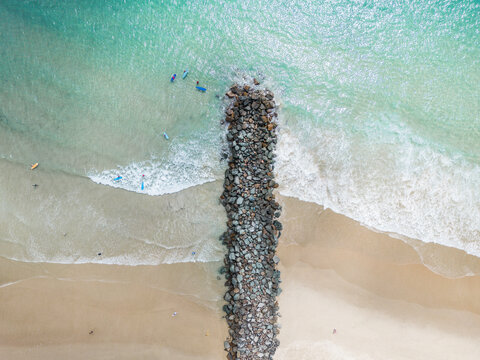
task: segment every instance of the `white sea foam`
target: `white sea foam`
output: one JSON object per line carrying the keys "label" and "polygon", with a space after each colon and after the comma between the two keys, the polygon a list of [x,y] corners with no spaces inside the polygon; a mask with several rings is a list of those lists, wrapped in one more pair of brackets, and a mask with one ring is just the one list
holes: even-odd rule
{"label": "white sea foam", "polygon": [[[184,254],[174,253],[170,253],[160,256],[141,254],[125,255],[108,257],[71,257],[67,256],[55,257],[49,257],[39,254],[34,257],[22,257],[8,256],[8,259],[19,262],[34,263],[74,264],[99,264],[114,265],[137,266],[152,266],[165,264],[188,263],[211,263],[222,262],[223,256],[218,254],[211,256],[202,254],[202,253],[193,255],[189,252]],[[8,283],[0,287],[7,286],[15,283]]]}
{"label": "white sea foam", "polygon": [[342,131],[317,128],[309,131],[309,139],[300,139],[285,125],[278,139],[276,171],[281,194],[320,204],[335,211],[346,215],[368,226],[381,231],[395,233],[418,239],[460,249],[480,257],[480,167],[458,157],[453,158],[433,150],[414,137],[406,128],[394,129],[395,139],[391,141],[376,142],[371,139],[367,141],[345,135]]}
{"label": "white sea foam", "polygon": [[[224,166],[219,163],[217,149],[213,151],[197,139],[184,144],[172,140],[167,156],[164,158],[153,157],[145,161],[137,162],[133,162],[125,166],[119,166],[115,169],[109,169],[99,172],[92,170],[88,175],[90,179],[97,183],[140,193],[151,195],[160,195],[177,192],[184,189],[209,182],[215,181]],[[117,181],[113,180],[119,175],[123,178]],[[144,183],[144,190],[141,189],[142,180]]]}
{"label": "white sea foam", "polygon": [[54,247],[61,250],[54,253],[38,246],[38,241],[30,241],[34,246],[25,251],[22,255],[10,254],[8,253],[4,255],[11,260],[23,262],[42,263],[75,264],[86,264],[91,263],[135,266],[144,265],[153,265],[183,263],[203,263],[220,262],[223,258],[223,250],[216,238],[194,243],[189,243],[182,246],[165,246],[161,244],[148,244],[141,241],[137,245],[126,251],[121,250],[126,246],[125,239],[117,238],[115,243],[120,250],[107,250],[101,251],[98,256],[93,250],[94,245],[87,240],[84,248],[75,244],[69,249],[61,249],[69,245],[57,244]]}

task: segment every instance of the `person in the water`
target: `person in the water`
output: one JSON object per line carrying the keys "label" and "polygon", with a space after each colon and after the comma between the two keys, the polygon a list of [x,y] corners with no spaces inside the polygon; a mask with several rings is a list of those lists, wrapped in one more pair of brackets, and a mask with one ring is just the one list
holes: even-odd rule
{"label": "person in the water", "polygon": [[172,76],[170,81],[173,82],[175,80],[176,76],[176,74],[172,74],[174,75]]}

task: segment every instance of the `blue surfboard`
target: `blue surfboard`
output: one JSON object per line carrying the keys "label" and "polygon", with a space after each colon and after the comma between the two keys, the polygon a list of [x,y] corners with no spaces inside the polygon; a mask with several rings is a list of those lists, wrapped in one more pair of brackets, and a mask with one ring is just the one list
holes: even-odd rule
{"label": "blue surfboard", "polygon": [[169,141],[169,137],[165,131],[163,134],[163,135],[167,141],[168,139]]}
{"label": "blue surfboard", "polygon": [[202,87],[196,86],[196,89],[200,91],[204,92],[208,89]]}
{"label": "blue surfboard", "polygon": [[141,186],[141,190],[144,190],[144,183],[142,180]]}
{"label": "blue surfboard", "polygon": [[185,70],[182,76],[182,79],[185,79],[188,74],[189,70]]}
{"label": "blue surfboard", "polygon": [[115,180],[113,181],[117,181],[122,179],[122,176],[119,176],[113,179]]}

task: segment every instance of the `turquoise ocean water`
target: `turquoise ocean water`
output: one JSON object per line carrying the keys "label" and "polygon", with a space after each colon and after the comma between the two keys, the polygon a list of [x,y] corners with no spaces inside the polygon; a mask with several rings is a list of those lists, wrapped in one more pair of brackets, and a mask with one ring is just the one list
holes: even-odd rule
{"label": "turquoise ocean water", "polygon": [[[88,178],[97,188],[115,187],[155,197],[221,179],[226,165],[221,159],[225,145],[220,121],[225,104],[223,94],[233,82],[255,77],[274,91],[279,105],[280,135],[276,170],[281,193],[324,205],[355,219],[372,228],[454,247],[480,257],[480,3],[476,1],[168,1],[83,1],[79,2],[2,0],[0,8],[0,162],[27,167],[38,160],[42,172],[76,178]],[[3,233],[2,243],[16,243],[7,256],[30,261],[96,261],[93,248],[82,254],[83,241],[68,244],[79,256],[54,255],[45,243],[52,240],[31,230],[16,232],[12,229]],[[197,224],[211,222],[220,233],[224,219],[217,219],[217,211],[203,211],[188,218]],[[21,208],[3,202],[2,215],[22,219]],[[145,263],[156,263],[150,259],[152,238],[145,234]],[[221,258],[220,252],[205,252],[204,261]],[[205,94],[194,90],[196,81],[208,89]],[[61,231],[53,220],[45,229]],[[145,189],[141,191],[141,176],[145,174]],[[123,263],[120,253],[111,262]],[[186,68],[190,73],[184,81],[181,75]],[[124,177],[119,183],[112,180],[118,174]],[[178,75],[174,83],[168,81],[173,73]],[[141,250],[134,261],[142,263]],[[164,130],[171,137],[168,141],[163,138]],[[34,244],[35,252],[25,250]]]}

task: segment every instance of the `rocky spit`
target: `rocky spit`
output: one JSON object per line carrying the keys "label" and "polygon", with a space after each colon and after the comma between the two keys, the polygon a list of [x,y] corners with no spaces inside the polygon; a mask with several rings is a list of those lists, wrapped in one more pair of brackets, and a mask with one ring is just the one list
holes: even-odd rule
{"label": "rocky spit", "polygon": [[[229,329],[229,335],[224,344],[228,359],[272,359],[279,342],[276,337],[279,328],[277,324],[278,308],[276,297],[280,292],[280,272],[275,268],[279,260],[275,253],[282,226],[276,219],[280,216],[281,207],[275,200],[273,190],[278,186],[273,177],[273,164],[275,147],[277,141],[275,129],[277,116],[273,93],[268,90],[261,90],[256,87],[233,85],[226,95],[233,102],[226,110],[225,121],[228,125],[227,138],[230,150],[228,168],[225,173],[224,191],[220,198],[226,210],[228,218],[228,230],[222,235],[221,239],[228,249],[224,260],[225,266],[221,271],[225,273],[227,290],[224,297],[226,301],[224,308]],[[259,83],[254,79],[255,86]]]}

